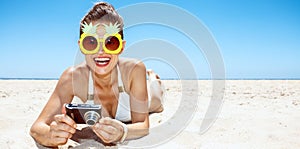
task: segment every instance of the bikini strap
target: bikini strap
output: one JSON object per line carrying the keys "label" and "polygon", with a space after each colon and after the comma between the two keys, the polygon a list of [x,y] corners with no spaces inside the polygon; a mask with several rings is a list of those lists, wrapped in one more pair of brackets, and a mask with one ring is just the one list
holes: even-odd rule
{"label": "bikini strap", "polygon": [[122,76],[118,65],[117,64],[118,78],[118,85],[119,93],[124,92],[125,92],[125,90],[122,79]]}

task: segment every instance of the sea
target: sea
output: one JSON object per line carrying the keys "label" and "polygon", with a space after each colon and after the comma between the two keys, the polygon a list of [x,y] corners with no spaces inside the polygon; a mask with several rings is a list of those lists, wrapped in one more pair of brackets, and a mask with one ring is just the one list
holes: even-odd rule
{"label": "sea", "polygon": [[[177,78],[161,78],[161,80],[300,80],[300,78],[227,78],[223,79],[217,78],[218,79],[206,78],[196,78],[198,79],[192,78],[179,78],[181,79]],[[59,78],[0,78],[0,80],[59,80]]]}

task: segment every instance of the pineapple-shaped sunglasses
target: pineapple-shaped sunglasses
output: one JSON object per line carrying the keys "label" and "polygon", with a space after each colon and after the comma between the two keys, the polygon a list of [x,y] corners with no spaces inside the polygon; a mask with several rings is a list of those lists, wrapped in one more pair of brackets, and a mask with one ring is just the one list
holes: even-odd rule
{"label": "pineapple-shaped sunglasses", "polygon": [[106,33],[103,38],[99,38],[96,32],[98,24],[94,25],[91,24],[93,23],[87,24],[85,21],[84,24],[80,24],[83,26],[82,32],[83,30],[83,33],[80,38],[80,49],[83,54],[94,54],[98,53],[100,45],[100,42],[102,42],[103,49],[105,53],[110,54],[119,54],[121,51],[123,46],[123,42],[122,41],[121,36],[119,33],[120,29],[119,28],[120,25],[116,22],[115,24],[110,23],[109,25],[103,24],[105,28],[106,32]]}

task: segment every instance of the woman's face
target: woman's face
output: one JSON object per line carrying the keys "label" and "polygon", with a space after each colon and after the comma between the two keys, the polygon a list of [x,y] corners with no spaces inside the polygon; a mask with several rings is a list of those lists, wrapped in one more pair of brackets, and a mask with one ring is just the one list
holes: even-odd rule
{"label": "woman's face", "polygon": [[[118,61],[118,57],[120,53],[118,54],[107,54],[103,49],[103,42],[100,42],[99,51],[99,52],[95,54],[85,55],[86,62],[89,67],[94,70],[97,74],[102,75],[104,75],[110,73],[116,65]],[[99,38],[103,38],[106,33],[105,27],[100,23],[97,28],[97,34]],[[123,50],[125,45],[125,41],[123,41],[123,45],[122,50]],[[97,22],[93,22],[93,24],[97,24]],[[104,23],[107,24],[109,23]]]}

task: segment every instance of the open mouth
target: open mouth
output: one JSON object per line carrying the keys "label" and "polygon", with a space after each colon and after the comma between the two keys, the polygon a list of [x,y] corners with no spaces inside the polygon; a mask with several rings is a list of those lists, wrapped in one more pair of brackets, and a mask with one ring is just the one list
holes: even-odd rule
{"label": "open mouth", "polygon": [[112,58],[106,57],[96,57],[98,58],[94,58],[94,60],[97,66],[102,67],[107,66],[109,63],[111,59]]}

